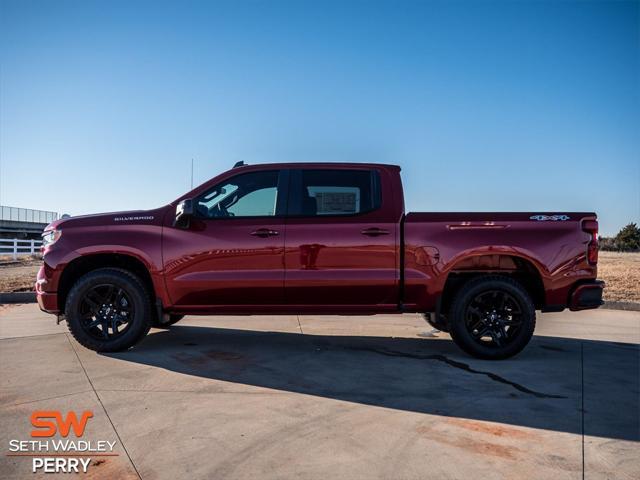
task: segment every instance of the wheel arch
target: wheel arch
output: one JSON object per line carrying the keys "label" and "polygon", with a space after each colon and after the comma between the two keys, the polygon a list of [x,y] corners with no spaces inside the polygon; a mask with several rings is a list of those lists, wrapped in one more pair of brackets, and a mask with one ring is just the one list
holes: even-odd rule
{"label": "wheel arch", "polygon": [[447,312],[458,290],[471,279],[486,275],[504,275],[518,281],[531,296],[536,309],[542,309],[545,305],[545,289],[543,275],[540,270],[531,259],[518,255],[502,253],[482,253],[462,258],[455,262],[447,272],[440,298],[440,312]]}
{"label": "wheel arch", "polygon": [[130,254],[114,253],[96,253],[78,257],[70,262],[64,269],[61,275],[58,287],[58,301],[62,311],[64,308],[67,296],[69,292],[77,280],[87,273],[102,268],[116,268],[128,271],[134,274],[141,280],[153,302],[155,298],[155,291],[153,282],[149,268],[142,260]]}

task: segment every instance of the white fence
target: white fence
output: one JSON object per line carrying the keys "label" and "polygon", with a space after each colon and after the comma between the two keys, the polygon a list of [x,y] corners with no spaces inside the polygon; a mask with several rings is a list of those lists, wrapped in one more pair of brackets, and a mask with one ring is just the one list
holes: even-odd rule
{"label": "white fence", "polygon": [[39,253],[42,242],[41,240],[2,239],[1,239],[0,240],[0,256],[11,255],[15,261],[18,256],[28,255],[32,255]]}

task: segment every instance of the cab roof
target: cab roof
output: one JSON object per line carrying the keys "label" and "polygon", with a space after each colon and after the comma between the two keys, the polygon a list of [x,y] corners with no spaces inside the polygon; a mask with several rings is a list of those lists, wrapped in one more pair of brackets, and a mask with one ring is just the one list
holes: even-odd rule
{"label": "cab roof", "polygon": [[239,161],[233,168],[238,170],[245,169],[263,169],[267,168],[280,169],[313,168],[318,168],[322,169],[329,168],[381,168],[395,170],[401,170],[400,166],[391,164],[377,163],[341,162],[297,162],[275,163],[243,164],[241,166]]}

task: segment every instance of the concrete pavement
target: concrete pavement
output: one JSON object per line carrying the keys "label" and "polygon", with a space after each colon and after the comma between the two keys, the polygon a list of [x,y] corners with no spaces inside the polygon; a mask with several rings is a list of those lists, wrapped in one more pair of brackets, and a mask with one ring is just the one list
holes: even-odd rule
{"label": "concrete pavement", "polygon": [[[80,347],[52,317],[40,313],[35,305],[11,306],[0,312],[0,442],[6,454],[10,439],[30,439],[30,414],[35,410],[94,411],[83,438],[116,441],[115,456],[93,458],[88,474],[96,478],[261,478],[346,478],[350,479],[505,478],[638,478],[640,470],[640,313],[608,310],[541,315],[533,343],[515,359],[497,362],[475,360],[460,352],[445,333],[426,339],[417,335],[430,329],[418,315],[353,317],[310,316],[232,317],[187,317],[168,331],[154,330],[138,347],[123,353],[100,355]],[[30,458],[1,456],[0,472],[3,478],[22,478],[31,474]]]}

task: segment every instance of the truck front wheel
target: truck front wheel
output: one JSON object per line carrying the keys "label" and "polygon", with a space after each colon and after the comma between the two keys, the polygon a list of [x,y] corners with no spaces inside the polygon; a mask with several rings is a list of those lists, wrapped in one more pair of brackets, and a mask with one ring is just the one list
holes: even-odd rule
{"label": "truck front wheel", "polygon": [[475,278],[467,282],[457,294],[451,306],[449,318],[450,333],[455,343],[466,352],[475,357],[486,359],[502,359],[514,356],[526,346],[532,337],[535,327],[535,308],[530,296],[520,283],[506,276],[488,275]]}
{"label": "truck front wheel", "polygon": [[139,341],[148,333],[151,325],[151,303],[148,292],[138,277],[126,270],[103,268],[85,274],[73,285],[66,299],[65,314],[70,332],[78,342],[85,347],[98,352],[110,352],[126,350]]}

